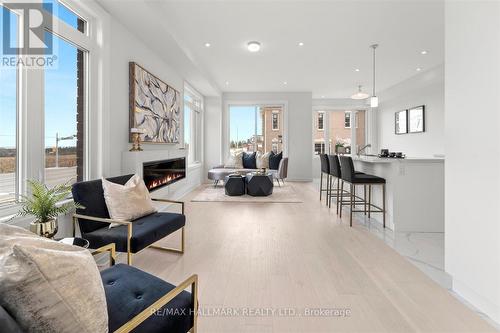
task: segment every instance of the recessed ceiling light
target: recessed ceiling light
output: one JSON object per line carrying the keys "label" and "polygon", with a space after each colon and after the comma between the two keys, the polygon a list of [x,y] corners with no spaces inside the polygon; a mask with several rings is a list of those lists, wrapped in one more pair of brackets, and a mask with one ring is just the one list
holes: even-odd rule
{"label": "recessed ceiling light", "polygon": [[283,84],[286,85],[288,84],[287,81],[284,81]]}
{"label": "recessed ceiling light", "polygon": [[422,55],[426,55],[428,52],[426,50],[422,50],[421,53]]}
{"label": "recessed ceiling light", "polygon": [[225,85],[229,85],[229,81],[225,81]]}
{"label": "recessed ceiling light", "polygon": [[323,96],[322,94],[321,98],[325,98],[324,94]]}
{"label": "recessed ceiling light", "polygon": [[206,46],[204,47],[208,47],[207,48],[211,46],[211,44],[207,42],[208,43],[203,44]]}
{"label": "recessed ceiling light", "polygon": [[417,70],[415,71],[419,71],[423,70],[419,67],[415,69]]}
{"label": "recessed ceiling light", "polygon": [[303,42],[299,42],[298,45],[300,46],[304,46],[304,43]]}
{"label": "recessed ceiling light", "polygon": [[358,68],[356,68],[355,71],[358,72],[361,70]]}
{"label": "recessed ceiling light", "polygon": [[260,50],[261,46],[262,45],[258,42],[256,41],[252,41],[247,43],[247,49],[251,52],[258,52]]}

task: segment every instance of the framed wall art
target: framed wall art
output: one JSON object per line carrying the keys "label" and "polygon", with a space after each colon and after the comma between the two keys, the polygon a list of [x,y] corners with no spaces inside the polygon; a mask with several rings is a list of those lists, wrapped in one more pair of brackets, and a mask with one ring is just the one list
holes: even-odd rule
{"label": "framed wall art", "polygon": [[[140,138],[143,143],[174,144],[179,143],[180,139],[181,119],[181,99],[179,91],[170,86],[142,67],[134,62],[129,62],[129,129],[137,129],[140,134]],[[130,142],[132,142],[132,136],[130,136]]]}

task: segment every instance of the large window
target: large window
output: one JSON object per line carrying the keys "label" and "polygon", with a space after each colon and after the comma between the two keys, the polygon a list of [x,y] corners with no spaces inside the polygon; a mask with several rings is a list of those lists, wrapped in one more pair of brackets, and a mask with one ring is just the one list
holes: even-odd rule
{"label": "large window", "polygon": [[273,151],[277,153],[283,150],[283,113],[283,106],[235,105],[229,105],[230,134],[230,153],[242,152],[257,152],[255,151],[266,152]]}
{"label": "large window", "polygon": [[64,183],[71,183],[83,180],[85,173],[85,121],[84,102],[85,84],[84,80],[85,74],[85,52],[57,36],[53,35],[47,38],[53,38],[53,43],[57,45],[54,49],[58,60],[58,67],[46,69],[44,74],[45,130],[45,183],[51,186]]}
{"label": "large window", "polygon": [[[352,113],[354,111],[317,111],[313,113],[313,122],[318,125],[313,133],[314,147],[313,147],[315,155],[325,153],[333,154],[334,153],[350,153],[351,151],[352,134],[351,123],[353,118]],[[362,147],[365,143],[365,111],[361,110],[356,112],[356,143],[357,147]],[[320,127],[319,119],[321,119],[321,124],[323,124],[327,127]]]}
{"label": "large window", "polygon": [[[63,183],[83,180],[87,178],[87,114],[88,102],[87,63],[92,49],[97,44],[87,32],[90,27],[88,22],[64,5],[55,0],[43,0],[43,10],[53,14],[52,23],[43,21],[43,41],[37,40],[36,48],[40,48],[49,45],[44,54],[23,54],[27,46],[33,47],[30,39],[33,34],[25,34],[26,13],[34,14],[38,7],[26,9],[29,3],[5,3],[0,6],[0,49],[4,58],[18,57],[21,61],[2,61],[0,68],[0,206],[2,215],[15,211],[13,204],[20,194],[26,194],[28,179],[35,179],[43,181],[50,186]],[[4,54],[3,44],[7,38],[10,48],[14,48],[18,45],[24,47]],[[30,63],[25,60],[36,58]],[[3,29],[9,29],[9,34]]]}
{"label": "large window", "polygon": [[202,138],[202,122],[203,100],[200,94],[193,89],[186,85],[184,91],[184,143],[188,150],[188,163],[192,164],[201,162]]}
{"label": "large window", "polygon": [[[17,119],[18,109],[17,95],[18,89],[18,70],[15,68],[0,68],[0,205],[16,200],[18,177],[17,167],[18,161],[17,136],[17,127],[18,123]],[[4,7],[0,6],[0,36],[3,36],[3,31],[4,17],[8,15],[10,20],[11,46],[17,46],[18,26],[18,17],[13,13]],[[4,39],[0,37],[0,50],[3,50]]]}

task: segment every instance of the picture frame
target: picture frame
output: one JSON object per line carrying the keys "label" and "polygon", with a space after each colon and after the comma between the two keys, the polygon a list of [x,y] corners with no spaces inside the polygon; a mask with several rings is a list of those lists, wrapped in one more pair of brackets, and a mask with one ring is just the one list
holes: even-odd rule
{"label": "picture frame", "polygon": [[409,133],[421,133],[425,132],[425,105],[419,105],[421,106],[414,107],[408,110],[408,129]]}
{"label": "picture frame", "polygon": [[[182,123],[181,105],[182,103],[180,92],[160,79],[138,64],[134,62],[129,62],[129,134],[133,128],[140,136],[141,143],[166,144],[176,144],[180,143]],[[134,142],[131,133],[129,136],[129,142]]]}
{"label": "picture frame", "polygon": [[408,110],[403,110],[395,113],[395,133],[396,135],[407,134],[408,132]]}

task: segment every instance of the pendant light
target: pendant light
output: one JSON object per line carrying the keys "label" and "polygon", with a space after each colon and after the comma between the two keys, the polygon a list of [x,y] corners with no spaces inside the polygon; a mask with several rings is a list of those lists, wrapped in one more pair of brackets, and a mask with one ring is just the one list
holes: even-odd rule
{"label": "pendant light", "polygon": [[376,49],[378,46],[378,44],[374,44],[370,46],[373,50],[373,88],[372,95],[370,99],[370,106],[373,108],[378,107],[379,102],[378,97],[377,97],[375,92],[376,88]]}
{"label": "pendant light", "polygon": [[358,85],[358,92],[352,95],[351,98],[351,99],[358,100],[362,100],[368,98],[370,95],[368,93],[362,92],[362,86],[360,85]]}

